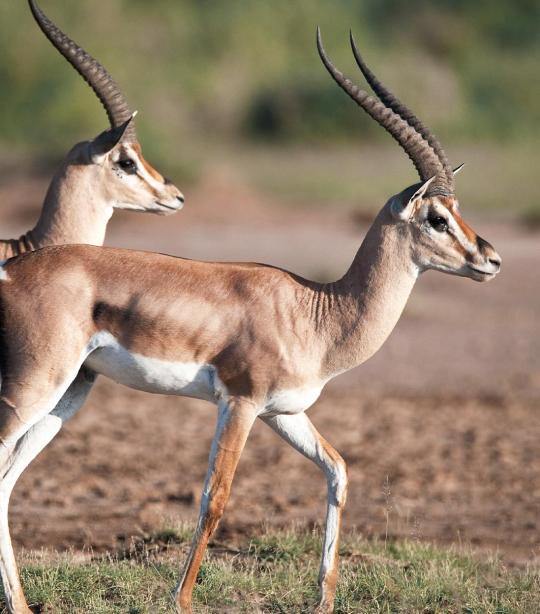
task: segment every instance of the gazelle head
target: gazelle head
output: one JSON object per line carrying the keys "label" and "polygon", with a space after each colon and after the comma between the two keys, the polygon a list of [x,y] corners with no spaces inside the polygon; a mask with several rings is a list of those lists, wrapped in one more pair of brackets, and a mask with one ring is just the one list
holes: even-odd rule
{"label": "gazelle head", "polygon": [[317,30],[317,44],[320,56],[329,73],[343,90],[376,121],[389,132],[411,159],[422,181],[406,189],[390,199],[385,207],[393,224],[399,227],[400,235],[409,247],[409,255],[420,271],[431,269],[471,278],[477,281],[485,281],[494,277],[500,270],[501,258],[490,244],[478,236],[461,217],[454,189],[454,176],[462,167],[452,170],[445,153],[437,139],[413,113],[385,88],[366,65],[358,50],[351,33],[350,41],[357,64],[378,98],[378,100],[356,86],[333,65],[324,51],[319,30]]}
{"label": "gazelle head", "polygon": [[[169,214],[182,209],[184,198],[175,185],[165,178],[145,160],[138,142],[128,141],[123,136],[129,131],[133,116],[118,127],[105,131],[93,140],[80,143],[71,150],[64,161],[62,173],[75,175],[77,181],[91,186],[99,200],[107,207],[137,211],[144,211],[159,214]],[[82,182],[81,174],[86,176]]]}
{"label": "gazelle head", "polygon": [[437,194],[430,196],[426,194],[434,178],[424,183],[413,186],[391,199],[387,205],[396,224],[400,225],[409,241],[411,258],[420,271],[430,269],[470,278],[477,281],[486,281],[493,278],[500,270],[501,258],[490,244],[475,233],[460,215],[458,200],[452,195]]}
{"label": "gazelle head", "polygon": [[144,159],[136,133],[134,117],[122,92],[104,67],[61,31],[42,11],[34,0],[28,0],[33,16],[46,37],[84,79],[90,86],[104,107],[110,123],[110,129],[97,136],[94,140],[81,143],[72,148],[64,161],[61,172],[64,176],[71,174],[76,176],[78,184],[82,186],[93,186],[96,195],[103,196],[103,206],[162,214],[168,214],[179,210],[183,207],[184,199],[178,188],[165,178]]}

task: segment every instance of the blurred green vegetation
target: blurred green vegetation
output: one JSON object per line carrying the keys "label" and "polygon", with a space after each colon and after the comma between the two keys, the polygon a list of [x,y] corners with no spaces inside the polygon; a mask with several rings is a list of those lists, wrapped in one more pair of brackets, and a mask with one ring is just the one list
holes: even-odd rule
{"label": "blurred green vegetation", "polygon": [[[41,7],[56,23],[107,67],[140,114],[137,121],[145,152],[151,160],[188,178],[195,176],[206,151],[216,144],[260,144],[289,147],[333,144],[348,147],[352,144],[390,143],[389,137],[339,91],[322,66],[315,49],[315,25],[321,26],[327,51],[338,66],[360,84],[365,84],[353,61],[348,42],[348,29],[352,28],[364,56],[380,78],[430,126],[447,146],[490,143],[514,153],[526,163],[540,132],[540,93],[538,70],[540,55],[540,4],[535,0],[333,0],[272,0],[110,0],[106,2],[41,0]],[[44,38],[34,22],[25,0],[0,3],[0,154],[19,150],[39,156],[59,156],[75,141],[94,136],[106,126],[105,115],[90,90]]]}
{"label": "blurred green vegetation", "polygon": [[[243,135],[249,138],[274,138],[305,141],[354,138],[360,133],[363,139],[379,138],[381,132],[342,95],[324,71],[316,55],[314,39],[315,24],[321,25],[328,50],[339,66],[363,83],[352,63],[346,34],[351,26],[366,57],[379,75],[446,138],[528,138],[538,133],[540,114],[538,83],[540,4],[534,0],[375,0],[326,2],[322,0],[212,0],[111,0],[107,2],[41,0],[42,8],[65,30],[106,65],[128,93],[132,104],[142,109],[142,121],[164,135],[179,139],[184,133],[202,132],[212,136]],[[94,98],[36,28],[25,1],[3,2],[0,11],[0,136],[2,143],[50,143],[55,147],[65,146],[65,141],[102,127],[104,119]]]}

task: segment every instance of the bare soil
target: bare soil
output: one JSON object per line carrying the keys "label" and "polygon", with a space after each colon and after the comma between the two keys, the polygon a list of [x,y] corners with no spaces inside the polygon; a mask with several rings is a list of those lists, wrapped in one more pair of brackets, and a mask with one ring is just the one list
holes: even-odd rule
{"label": "bare soil", "polygon": [[[510,562],[540,561],[540,433],[539,236],[513,224],[473,218],[472,224],[503,256],[503,272],[489,285],[429,272],[420,280],[398,326],[381,351],[370,362],[332,382],[309,413],[320,431],[344,456],[349,465],[350,487],[344,523],[370,536],[406,536],[443,542],[473,543],[480,549],[498,550]],[[11,501],[11,528],[16,546],[103,549],[116,546],[133,535],[158,528],[166,517],[194,521],[215,420],[215,408],[204,402],[139,393],[101,379],[84,408],[22,476]],[[194,258],[266,261],[312,277],[331,278],[344,271],[365,233],[358,216],[330,210],[288,209],[251,190],[228,169],[212,171],[192,194],[183,213],[167,220],[132,214],[115,214],[108,239],[110,245],[157,250]],[[221,537],[248,534],[262,524],[321,523],[325,512],[325,482],[319,471],[278,439],[265,425],[257,424],[248,442],[220,530]],[[0,192],[2,236],[8,238],[28,229],[37,214],[32,198],[39,202],[46,185],[37,179],[29,183],[5,177]]]}

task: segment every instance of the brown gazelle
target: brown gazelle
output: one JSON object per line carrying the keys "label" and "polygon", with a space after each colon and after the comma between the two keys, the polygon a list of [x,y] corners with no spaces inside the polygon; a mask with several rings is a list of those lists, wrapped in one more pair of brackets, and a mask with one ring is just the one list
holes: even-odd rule
{"label": "brown gazelle", "polygon": [[34,0],[29,0],[29,5],[38,24],[48,39],[90,85],[105,108],[111,127],[93,140],[80,143],[72,148],[57,171],[49,187],[38,222],[34,228],[18,239],[0,241],[0,260],[48,245],[70,243],[103,244],[107,225],[115,208],[164,214],[172,213],[182,208],[184,199],[179,190],[156,170],[143,158],[132,118],[133,114],[118,86],[102,66],[54,25],[44,14]]}
{"label": "brown gazelle", "polygon": [[239,458],[254,421],[259,418],[327,474],[328,503],[323,552],[319,579],[321,594],[317,612],[332,612],[337,579],[340,520],[347,489],[346,465],[336,450],[320,436],[305,413],[331,378],[365,361],[378,350],[396,324],[420,272],[433,269],[482,281],[495,277],[500,267],[500,257],[462,220],[454,193],[453,174],[441,147],[412,114],[383,104],[352,84],[329,61],[318,38],[319,53],[330,74],[347,93],[398,141],[413,161],[422,181],[390,198],[371,226],[350,268],[340,280],[321,285],[280,269],[258,264],[196,262],[157,254],[86,246],[54,246],[10,260],[0,270],[0,366],[2,377],[0,405],[0,564],[8,606],[16,614],[29,612],[20,584],[8,530],[8,500],[19,475],[85,399],[98,373],[132,387],[150,392],[189,396],[212,401],[219,409],[195,536],[175,595],[178,611],[191,612],[192,591],[206,546],[223,512]]}

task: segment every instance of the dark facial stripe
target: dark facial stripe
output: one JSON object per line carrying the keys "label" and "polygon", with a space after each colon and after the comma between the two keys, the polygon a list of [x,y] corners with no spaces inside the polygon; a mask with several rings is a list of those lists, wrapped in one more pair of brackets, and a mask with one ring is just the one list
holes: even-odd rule
{"label": "dark facial stripe", "polygon": [[484,253],[488,251],[494,251],[494,250],[491,244],[483,239],[479,236],[476,236],[476,241],[479,251]]}
{"label": "dark facial stripe", "polygon": [[468,253],[466,249],[459,241],[454,235],[451,235],[454,247],[462,256],[466,257]]}
{"label": "dark facial stripe", "polygon": [[132,144],[131,146],[138,156],[142,165],[143,165],[145,169],[153,178],[161,183],[165,183],[164,177],[145,160],[142,154],[141,146],[137,143],[138,144]]}
{"label": "dark facial stripe", "polygon": [[453,217],[456,222],[467,239],[472,243],[476,243],[477,235],[463,219],[460,214],[456,206],[455,200],[451,197],[439,197],[439,201],[449,210]]}
{"label": "dark facial stripe", "polygon": [[477,239],[477,235],[466,223],[456,210],[454,213],[454,218],[462,231],[471,243],[475,243]]}

